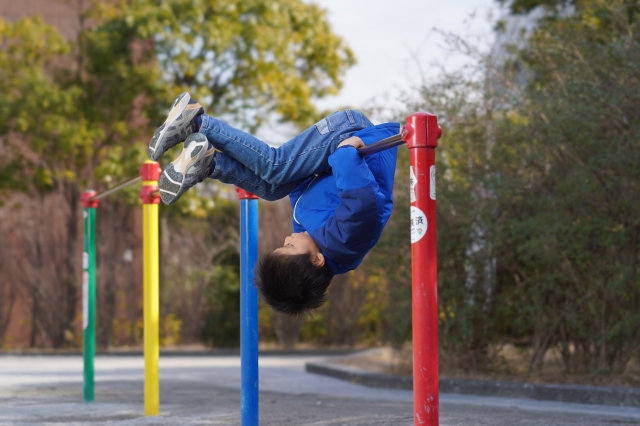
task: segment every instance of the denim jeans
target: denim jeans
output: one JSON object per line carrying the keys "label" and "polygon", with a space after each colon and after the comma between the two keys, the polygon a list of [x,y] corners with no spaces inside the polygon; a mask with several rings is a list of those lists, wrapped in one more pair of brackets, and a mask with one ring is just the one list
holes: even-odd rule
{"label": "denim jeans", "polygon": [[277,148],[273,148],[251,135],[210,116],[203,115],[200,133],[204,134],[219,152],[216,152],[215,166],[209,177],[225,183],[232,184],[252,193],[265,200],[275,200],[285,197],[308,177],[329,170],[328,158],[336,149],[339,143],[361,129],[372,126],[372,124],[361,112],[353,110],[344,110],[333,113]]}

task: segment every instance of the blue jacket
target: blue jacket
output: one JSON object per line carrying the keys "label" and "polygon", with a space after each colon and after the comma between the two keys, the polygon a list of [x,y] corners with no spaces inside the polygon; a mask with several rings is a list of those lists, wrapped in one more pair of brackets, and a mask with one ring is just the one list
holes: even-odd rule
{"label": "blue jacket", "polygon": [[[362,158],[353,146],[342,146],[328,157],[331,170],[306,180],[289,194],[293,212],[293,232],[307,231],[324,255],[325,261],[332,269],[335,274],[341,274],[354,269],[361,263],[364,257],[377,242],[390,216],[393,205],[393,186],[397,154],[397,146]],[[385,138],[400,133],[400,123],[385,123],[355,132],[352,136],[357,136],[367,145]]]}

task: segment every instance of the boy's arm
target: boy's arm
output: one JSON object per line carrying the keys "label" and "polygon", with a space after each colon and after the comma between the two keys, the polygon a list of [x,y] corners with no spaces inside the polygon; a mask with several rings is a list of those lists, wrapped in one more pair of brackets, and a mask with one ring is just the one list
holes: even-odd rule
{"label": "boy's arm", "polygon": [[371,238],[379,221],[382,205],[377,202],[379,187],[367,164],[352,144],[345,144],[334,152],[329,158],[329,163],[339,191],[340,204],[336,208],[334,215],[328,219],[321,231],[323,235],[322,241],[327,245],[321,249],[327,251],[330,257],[344,265],[359,258],[370,249]]}
{"label": "boy's arm", "polygon": [[379,189],[376,181],[365,160],[358,154],[357,147],[365,146],[360,139],[356,137],[352,137],[342,142],[333,154],[329,157],[329,161],[336,184],[340,192],[371,186],[376,191]]}

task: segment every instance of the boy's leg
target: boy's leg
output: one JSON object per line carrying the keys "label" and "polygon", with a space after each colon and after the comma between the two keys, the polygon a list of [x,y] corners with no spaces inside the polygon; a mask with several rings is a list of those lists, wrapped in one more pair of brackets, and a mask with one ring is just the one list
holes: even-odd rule
{"label": "boy's leg", "polygon": [[286,197],[299,185],[307,179],[306,177],[286,183],[276,184],[269,183],[258,176],[251,170],[237,161],[221,152],[216,152],[215,163],[209,178],[216,179],[224,183],[234,185],[251,193],[262,199],[269,201],[274,201]]}
{"label": "boy's leg", "polygon": [[254,194],[263,199],[271,201],[285,197],[305,179],[277,185],[271,184],[261,179],[242,164],[220,152],[216,152],[212,145],[202,133],[193,133],[186,138],[182,152],[175,160],[167,165],[160,178],[158,183],[161,199],[166,204],[173,204],[190,188],[207,177],[217,179],[224,183],[233,184]]}
{"label": "boy's leg", "polygon": [[334,152],[340,142],[355,132],[371,125],[370,121],[360,112],[352,110],[344,110],[332,114],[293,138],[278,148],[273,148],[251,135],[212,117],[206,115],[202,115],[202,125],[199,131],[206,136],[213,145],[229,157],[242,164],[250,171],[261,179],[271,184],[280,184],[298,181],[311,175],[325,171],[329,168],[328,161],[329,156]]}

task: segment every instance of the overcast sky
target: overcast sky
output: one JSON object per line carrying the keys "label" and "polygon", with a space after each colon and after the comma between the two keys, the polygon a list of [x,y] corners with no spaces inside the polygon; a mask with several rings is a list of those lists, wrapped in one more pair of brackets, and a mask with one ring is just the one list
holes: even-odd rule
{"label": "overcast sky", "polygon": [[[344,86],[339,96],[320,101],[321,107],[336,108],[347,103],[359,108],[373,97],[388,94],[392,97],[397,88],[407,89],[411,86],[407,80],[417,81],[421,69],[423,74],[432,75],[436,72],[433,62],[446,60],[443,39],[436,29],[470,37],[480,36],[491,38],[491,32],[488,16],[496,7],[496,0],[312,0],[326,9],[334,32],[343,37],[355,53],[359,63],[347,72]],[[455,60],[449,60],[447,65],[455,67]]]}
{"label": "overcast sky", "polygon": [[[497,2],[492,0],[305,0],[319,5],[328,11],[328,17],[334,32],[342,37],[354,52],[358,63],[348,70],[344,78],[344,85],[339,95],[317,101],[319,108],[334,110],[346,105],[356,108],[367,108],[373,98],[384,99],[392,105],[398,105],[397,94],[399,90],[408,90],[418,81],[420,75],[432,76],[438,73],[434,63],[446,63],[448,69],[454,68],[461,63],[461,59],[447,57],[443,38],[438,31],[450,32],[471,39],[481,38],[481,43],[489,44],[492,39],[489,15],[497,13]],[[272,144],[278,145],[293,135],[293,129],[286,126],[274,125],[262,129],[257,135]],[[372,117],[375,124],[377,117]]]}

